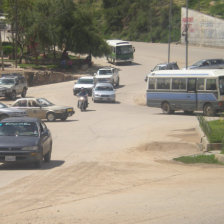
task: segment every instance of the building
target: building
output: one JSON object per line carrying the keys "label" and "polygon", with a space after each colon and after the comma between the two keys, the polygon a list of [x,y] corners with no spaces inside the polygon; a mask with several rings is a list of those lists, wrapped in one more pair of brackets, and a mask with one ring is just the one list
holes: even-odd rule
{"label": "building", "polygon": [[[188,38],[189,44],[197,45],[202,46],[223,47],[224,49],[224,20],[222,19],[217,18],[189,9],[188,10]],[[185,44],[186,22],[187,22],[186,15],[186,8],[182,8],[181,11],[181,32],[182,34],[181,39],[181,43]]]}

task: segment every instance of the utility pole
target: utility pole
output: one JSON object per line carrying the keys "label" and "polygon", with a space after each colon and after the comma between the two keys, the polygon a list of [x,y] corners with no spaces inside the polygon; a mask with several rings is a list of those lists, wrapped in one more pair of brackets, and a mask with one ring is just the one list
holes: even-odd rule
{"label": "utility pole", "polygon": [[168,47],[168,63],[170,63],[170,50],[171,36],[172,21],[172,0],[170,0],[169,15],[169,32]]}
{"label": "utility pole", "polygon": [[185,27],[186,31],[185,37],[186,47],[186,55],[185,60],[186,58],[186,69],[188,69],[188,0],[186,0],[186,29]]}
{"label": "utility pole", "polygon": [[15,0],[15,30],[16,28],[15,32],[16,30],[15,43],[15,66],[17,69],[17,48],[18,34],[18,7],[17,0]]}

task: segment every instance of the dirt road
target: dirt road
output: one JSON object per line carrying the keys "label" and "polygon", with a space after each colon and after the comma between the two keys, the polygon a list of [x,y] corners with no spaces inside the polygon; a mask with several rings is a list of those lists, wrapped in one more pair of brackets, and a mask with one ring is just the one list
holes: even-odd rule
{"label": "dirt road", "polygon": [[[72,94],[73,81],[30,88],[28,92],[28,96],[43,96],[57,104],[73,105],[76,110],[76,114],[65,122],[46,122],[53,135],[53,156],[51,164],[44,164],[42,170],[36,170],[24,165],[0,165],[0,223],[15,224],[71,224],[75,223],[84,224],[134,224],[139,223],[143,224],[204,223],[223,223],[223,210],[224,198],[223,194],[224,182],[223,173],[224,167],[212,165],[185,165],[172,161],[174,157],[198,153],[200,138],[196,130],[198,124],[195,116],[188,116],[180,112],[170,115],[163,115],[160,109],[145,107],[145,74],[158,63],[166,61],[167,55],[167,46],[159,44],[134,43],[136,51],[135,64],[119,66],[121,79],[120,86],[117,90],[117,104],[98,103],[94,105],[91,101],[87,112],[80,112],[76,108],[77,100]],[[201,58],[223,57],[223,50],[197,47],[189,48],[190,64]],[[171,58],[179,63],[180,67],[184,67],[185,46],[175,45],[171,47]],[[94,59],[94,63],[108,65],[104,59]]]}

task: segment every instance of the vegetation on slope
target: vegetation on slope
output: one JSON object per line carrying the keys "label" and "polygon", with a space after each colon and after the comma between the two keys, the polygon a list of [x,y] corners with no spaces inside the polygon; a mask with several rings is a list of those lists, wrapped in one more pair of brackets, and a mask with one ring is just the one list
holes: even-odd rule
{"label": "vegetation on slope", "polygon": [[[170,0],[120,0],[82,0],[77,1],[82,5],[91,5],[97,17],[98,25],[102,31],[106,39],[113,38],[118,38],[138,41],[157,42],[168,42],[169,14]],[[218,0],[214,1],[208,0],[188,0],[189,8],[220,18],[224,18],[224,4],[223,0]],[[180,40],[181,7],[185,7],[185,0],[173,0],[172,9],[172,29],[171,38],[174,42]]]}

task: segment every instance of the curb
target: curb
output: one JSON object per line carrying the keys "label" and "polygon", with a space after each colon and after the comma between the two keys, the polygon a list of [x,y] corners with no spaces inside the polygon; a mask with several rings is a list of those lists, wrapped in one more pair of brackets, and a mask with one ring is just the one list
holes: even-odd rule
{"label": "curb", "polygon": [[200,149],[204,152],[215,150],[222,150],[223,146],[223,144],[221,143],[209,143],[209,142],[206,135],[204,133],[200,126],[200,124],[198,121],[198,127],[197,125],[196,129],[201,137],[200,146],[199,144]]}

